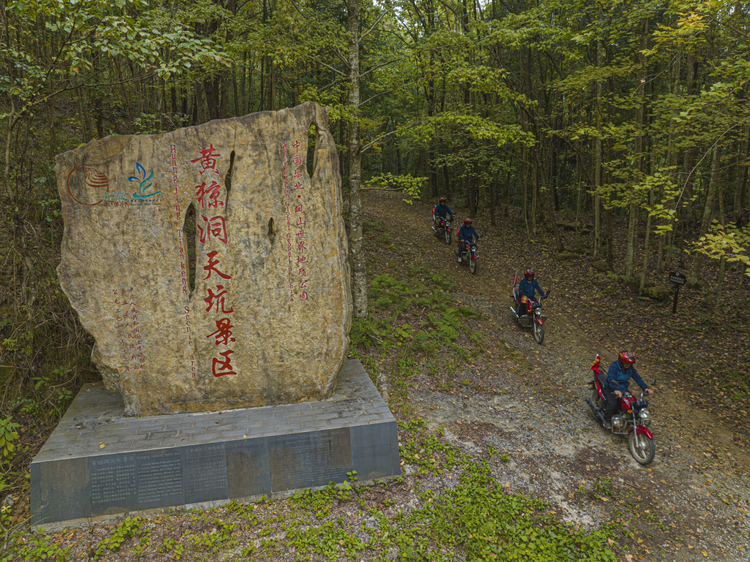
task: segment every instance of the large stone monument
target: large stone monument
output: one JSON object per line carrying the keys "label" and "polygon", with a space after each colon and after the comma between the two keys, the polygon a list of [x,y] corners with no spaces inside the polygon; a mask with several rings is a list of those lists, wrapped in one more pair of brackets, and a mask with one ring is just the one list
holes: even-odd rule
{"label": "large stone monument", "polygon": [[[31,465],[31,524],[49,528],[83,524],[97,519],[183,505],[207,505],[344,481],[353,470],[361,480],[400,475],[396,421],[358,361],[346,361],[352,305],[337,153],[327,125],[327,110],[310,102],[295,108],[209,123],[164,134],[104,138],[57,157],[57,171],[65,228],[58,274],[63,289],[95,342],[93,357],[104,382],[84,387]],[[314,125],[314,163],[308,163],[308,142]]]}
{"label": "large stone monument", "polygon": [[[58,275],[63,289],[96,342],[93,357],[107,388],[122,393],[126,415],[146,415],[280,404],[329,397],[347,353],[351,311],[350,279],[337,152],[327,125],[327,111],[312,102],[291,109],[211,122],[165,134],[109,137],[58,156],[57,173],[65,227]],[[194,208],[195,272],[190,272],[186,229],[190,206]],[[311,125],[316,128],[314,170],[308,175],[308,144]]]}

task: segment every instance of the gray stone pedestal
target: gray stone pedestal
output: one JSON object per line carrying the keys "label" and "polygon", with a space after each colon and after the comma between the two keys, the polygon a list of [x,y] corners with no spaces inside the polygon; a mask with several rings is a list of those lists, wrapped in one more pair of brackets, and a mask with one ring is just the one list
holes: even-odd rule
{"label": "gray stone pedestal", "polygon": [[396,422],[359,361],[347,360],[339,374],[337,390],[329,400],[200,414],[181,414],[153,416],[139,419],[123,417],[124,405],[119,394],[107,391],[101,383],[85,385],[31,465],[31,516],[34,527],[56,528],[79,525],[121,514],[188,505],[216,505],[231,499],[245,500],[347,480],[347,472],[356,471],[360,481],[401,475]]}

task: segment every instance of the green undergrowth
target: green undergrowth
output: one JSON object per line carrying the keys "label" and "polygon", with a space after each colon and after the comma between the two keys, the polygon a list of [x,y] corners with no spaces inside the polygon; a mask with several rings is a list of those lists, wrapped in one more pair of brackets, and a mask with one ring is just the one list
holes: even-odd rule
{"label": "green undergrowth", "polygon": [[[415,478],[397,478],[392,483],[379,482],[366,486],[356,486],[356,473],[349,473],[347,483],[297,492],[290,499],[252,504],[230,503],[220,508],[204,511],[195,510],[151,521],[141,518],[127,519],[112,529],[94,547],[93,558],[160,553],[173,560],[253,559],[318,560],[387,560],[448,562],[453,560],[563,562],[569,561],[614,562],[618,559],[609,547],[615,525],[607,524],[589,534],[557,519],[545,501],[509,492],[493,474],[488,460],[467,454],[448,442],[442,429],[433,432],[421,418],[400,424],[401,458]],[[14,553],[26,560],[66,560],[76,554],[68,547],[57,546],[55,537],[33,534]],[[500,451],[491,451],[489,458],[500,462]],[[606,483],[600,486],[599,493],[607,493]]]}
{"label": "green undergrowth", "polygon": [[378,381],[374,373],[380,372],[378,363],[395,356],[395,365],[391,374],[394,398],[399,402],[405,402],[410,376],[420,371],[433,377],[441,387],[451,384],[447,382],[455,373],[458,364],[472,363],[478,354],[484,351],[484,340],[482,334],[473,330],[467,320],[478,318],[478,312],[472,307],[460,305],[450,293],[457,285],[447,276],[430,272],[426,266],[410,266],[380,274],[372,280],[370,292],[371,314],[366,318],[354,319],[350,335],[350,356],[361,360],[377,386]]}
{"label": "green undergrowth", "polygon": [[368,349],[374,346],[386,351],[395,348],[407,347],[413,351],[431,354],[444,345],[450,345],[457,341],[463,330],[473,342],[480,342],[481,334],[471,331],[462,320],[466,318],[477,318],[477,310],[467,306],[458,306],[448,292],[457,286],[447,277],[429,272],[426,267],[410,265],[403,278],[397,278],[385,272],[372,280],[369,296],[373,313],[365,319],[354,319],[350,336],[352,347],[361,346]]}
{"label": "green undergrowth", "polygon": [[488,462],[463,453],[448,442],[440,431],[430,433],[424,420],[416,419],[401,425],[408,437],[401,455],[405,462],[416,467],[417,476],[440,475],[447,472],[457,476],[458,484],[437,493],[425,485],[414,490],[422,505],[410,513],[396,517],[412,542],[404,546],[400,554],[404,560],[454,560],[459,553],[467,560],[534,561],[615,561],[618,557],[606,546],[613,533],[609,526],[588,534],[556,519],[548,513],[549,504],[537,499],[509,493],[493,475]]}

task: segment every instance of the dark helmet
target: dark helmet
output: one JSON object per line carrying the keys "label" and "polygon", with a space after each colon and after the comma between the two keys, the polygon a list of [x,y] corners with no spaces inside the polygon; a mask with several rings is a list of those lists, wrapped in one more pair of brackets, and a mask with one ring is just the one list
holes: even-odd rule
{"label": "dark helmet", "polygon": [[441,203],[439,204],[443,204],[446,203],[446,199],[445,197],[441,197],[439,201]]}
{"label": "dark helmet", "polygon": [[466,218],[464,222],[465,225],[470,226],[472,224],[472,220],[470,218]]}
{"label": "dark helmet", "polygon": [[631,365],[635,363],[635,358],[634,354],[628,351],[623,351],[619,353],[618,360],[620,365],[629,364]]}
{"label": "dark helmet", "polygon": [[531,269],[527,269],[524,274],[525,277],[529,277],[533,278],[534,276],[534,271]]}

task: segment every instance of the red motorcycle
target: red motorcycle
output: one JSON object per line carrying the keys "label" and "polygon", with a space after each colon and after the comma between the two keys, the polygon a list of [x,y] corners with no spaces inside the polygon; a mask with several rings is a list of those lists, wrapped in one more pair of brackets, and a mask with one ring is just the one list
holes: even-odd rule
{"label": "red motorcycle", "polygon": [[[628,443],[631,454],[638,463],[645,466],[652,462],[655,456],[654,436],[648,428],[651,422],[650,414],[654,411],[649,407],[643,393],[638,400],[628,392],[617,398],[618,407],[611,421],[613,434],[628,435]],[[601,357],[598,353],[591,368],[593,372],[593,380],[591,384],[592,392],[591,398],[586,398],[587,403],[598,420],[603,423],[604,419],[606,400],[603,390],[607,373],[600,370]],[[655,380],[652,385],[656,384]]]}
{"label": "red motorcycle", "polygon": [[432,226],[433,230],[438,237],[442,236],[447,244],[451,244],[451,227],[452,217],[446,215],[446,218],[438,217],[439,223],[439,227]]}
{"label": "red motorcycle", "polygon": [[461,251],[454,251],[455,255],[457,255],[459,263],[468,263],[470,273],[475,274],[477,270],[478,264],[477,260],[478,258],[478,249],[477,242],[473,240],[469,241],[461,241],[459,247]]}
{"label": "red motorcycle", "polygon": [[522,297],[519,292],[518,279],[518,272],[515,273],[512,283],[512,292],[511,296],[515,302],[515,306],[511,306],[510,309],[522,327],[531,327],[535,341],[540,345],[544,339],[544,324],[546,317],[543,311],[542,301],[548,297],[550,292],[549,289],[546,295],[530,300],[526,303],[527,309],[527,314],[523,315],[519,315],[518,311]]}

